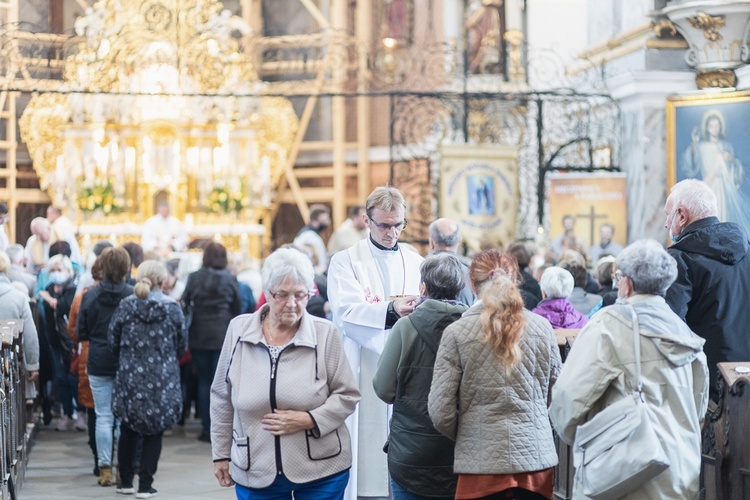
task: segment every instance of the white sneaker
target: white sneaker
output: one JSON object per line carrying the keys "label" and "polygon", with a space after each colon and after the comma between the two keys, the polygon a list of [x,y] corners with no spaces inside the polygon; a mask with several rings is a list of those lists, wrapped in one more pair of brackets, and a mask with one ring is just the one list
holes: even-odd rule
{"label": "white sneaker", "polygon": [[79,431],[86,431],[87,429],[87,416],[85,412],[86,411],[83,411],[79,412],[75,420],[75,429]]}
{"label": "white sneaker", "polygon": [[72,431],[75,427],[75,421],[71,417],[64,416],[60,417],[56,426],[54,430],[63,432]]}
{"label": "white sneaker", "polygon": [[145,491],[138,491],[135,496],[138,499],[144,499],[151,498],[157,496],[157,490],[156,490],[152,487]]}
{"label": "white sneaker", "polygon": [[116,493],[126,495],[131,495],[135,493],[135,488],[132,486],[128,487],[126,486],[122,486],[118,485],[116,489]]}

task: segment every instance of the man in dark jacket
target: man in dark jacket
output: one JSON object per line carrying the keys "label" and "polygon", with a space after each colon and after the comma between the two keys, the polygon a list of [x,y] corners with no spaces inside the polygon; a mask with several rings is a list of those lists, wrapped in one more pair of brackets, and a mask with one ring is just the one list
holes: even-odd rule
{"label": "man in dark jacket", "polygon": [[694,332],[705,339],[704,351],[707,357],[711,382],[711,398],[717,401],[718,393],[716,387],[717,371],[716,364],[720,362],[750,360],[750,336],[747,331],[750,320],[750,279],[750,259],[747,254],[750,248],[746,234],[737,224],[719,221],[717,217],[717,198],[706,183],[688,178],[673,187],[665,205],[666,226],[674,243],[667,251],[676,259],[678,266],[678,277],[668,290],[665,299],[675,313],[683,319]]}

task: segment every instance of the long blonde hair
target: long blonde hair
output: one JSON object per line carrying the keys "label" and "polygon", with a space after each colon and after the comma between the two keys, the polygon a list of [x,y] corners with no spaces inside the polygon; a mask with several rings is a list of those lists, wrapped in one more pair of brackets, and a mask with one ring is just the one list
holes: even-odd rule
{"label": "long blonde hair", "polygon": [[487,250],[476,255],[470,267],[469,274],[472,285],[483,305],[480,321],[484,334],[480,341],[488,344],[495,355],[505,367],[506,373],[519,364],[522,356],[520,342],[526,323],[523,300],[517,286],[520,276],[517,262],[514,257],[497,250]]}

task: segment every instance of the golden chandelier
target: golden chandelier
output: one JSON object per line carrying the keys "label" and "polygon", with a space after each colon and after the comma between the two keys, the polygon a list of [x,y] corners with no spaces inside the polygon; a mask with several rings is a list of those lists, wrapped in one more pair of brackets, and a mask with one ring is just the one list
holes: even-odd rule
{"label": "golden chandelier", "polygon": [[235,213],[258,221],[270,207],[274,189],[281,175],[299,124],[289,100],[262,95],[266,85],[259,81],[252,58],[252,34],[246,22],[223,8],[218,0],[100,0],[76,22],[77,40],[65,61],[64,80],[56,91],[34,96],[20,119],[21,134],[28,147],[43,189],[47,190],[54,203],[85,220],[122,212],[121,219],[139,221],[152,214],[157,201],[168,200],[176,215],[194,214],[197,218]]}

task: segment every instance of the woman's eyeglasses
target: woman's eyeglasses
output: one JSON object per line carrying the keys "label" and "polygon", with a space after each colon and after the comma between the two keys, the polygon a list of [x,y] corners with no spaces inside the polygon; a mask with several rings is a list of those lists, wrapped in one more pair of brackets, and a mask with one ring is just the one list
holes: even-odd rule
{"label": "woman's eyeglasses", "polygon": [[307,299],[314,294],[310,292],[300,292],[292,293],[285,291],[278,291],[276,292],[270,292],[270,294],[274,300],[282,301],[283,302],[288,301],[289,297],[293,297],[296,302],[299,302]]}

